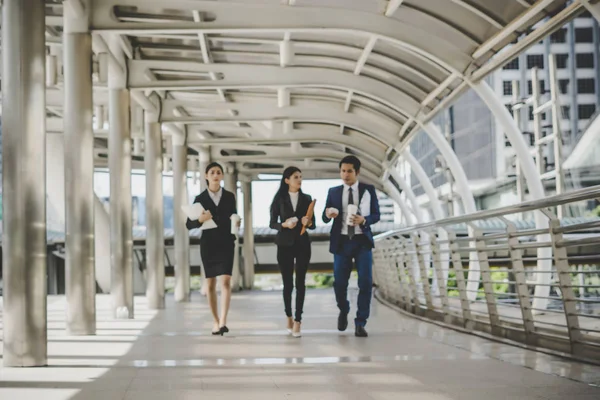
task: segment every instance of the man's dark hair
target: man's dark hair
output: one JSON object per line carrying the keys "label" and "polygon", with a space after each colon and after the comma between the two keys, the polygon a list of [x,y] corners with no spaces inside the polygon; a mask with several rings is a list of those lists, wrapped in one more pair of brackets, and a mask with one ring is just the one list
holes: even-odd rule
{"label": "man's dark hair", "polygon": [[361,163],[359,159],[355,156],[351,155],[345,157],[341,160],[339,164],[339,168],[341,168],[342,164],[352,164],[356,172],[359,172],[361,167]]}

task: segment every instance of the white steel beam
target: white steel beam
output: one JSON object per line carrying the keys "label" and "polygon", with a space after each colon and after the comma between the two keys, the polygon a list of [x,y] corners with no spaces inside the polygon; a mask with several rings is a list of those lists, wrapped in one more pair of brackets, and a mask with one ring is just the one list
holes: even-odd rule
{"label": "white steel beam", "polygon": [[454,3],[473,13],[474,14],[487,22],[493,26],[498,29],[502,29],[505,27],[495,19],[489,15],[478,8],[462,0],[450,0]]}
{"label": "white steel beam", "polygon": [[581,3],[575,1],[542,24],[544,25],[539,26],[528,35],[509,47],[471,74],[470,80],[475,83],[487,76],[495,70],[502,67],[506,62],[535,44],[554,31],[558,29],[571,20],[576,15],[580,12],[583,7]]}
{"label": "white steel beam", "polygon": [[591,0],[579,0],[579,1],[592,15],[596,20],[600,22],[600,3],[595,2],[597,3],[591,4],[593,3],[589,1]]}
{"label": "white steel beam", "polygon": [[391,17],[398,9],[402,4],[404,0],[389,0],[385,12],[385,16],[387,17]]}
{"label": "white steel beam", "polygon": [[[457,191],[461,198],[465,214],[470,214],[477,211],[475,200],[472,192],[469,186],[466,174],[456,154],[438,127],[431,123],[426,123],[423,127],[425,131],[436,146],[445,160],[454,178],[457,187]],[[470,258],[467,289],[470,291],[466,294],[470,300],[475,300],[479,285],[480,275],[479,259],[476,252],[470,252]],[[469,232],[471,235],[472,231],[470,228]]]}
{"label": "white steel beam", "polygon": [[473,54],[473,58],[478,59],[513,34],[520,28],[526,24],[537,15],[542,12],[544,8],[552,4],[556,0],[539,0],[518,17],[513,20],[505,27],[495,35],[480,46]]}
{"label": "white steel beam", "polygon": [[[545,198],[545,190],[540,175],[531,155],[527,144],[519,128],[499,97],[484,80],[472,86],[485,103],[502,127],[517,156],[532,199],[537,200]],[[548,303],[547,297],[549,296],[552,264],[552,248],[539,248],[538,253],[538,269],[541,273],[535,277],[538,284],[535,288],[534,306],[541,309],[545,309]],[[548,219],[540,212],[535,212],[536,229],[547,229],[549,225]],[[538,235],[538,241],[545,242],[550,240],[549,234]]]}
{"label": "white steel beam", "polygon": [[360,75],[362,69],[366,63],[376,43],[377,39],[377,37],[370,37],[367,44],[363,50],[363,51],[360,57],[354,70],[354,74],[356,75]]}

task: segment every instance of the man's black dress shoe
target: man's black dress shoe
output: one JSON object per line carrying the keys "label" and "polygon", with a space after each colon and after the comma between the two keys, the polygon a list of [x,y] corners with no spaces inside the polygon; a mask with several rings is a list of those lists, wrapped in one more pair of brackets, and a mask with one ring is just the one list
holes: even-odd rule
{"label": "man's black dress shoe", "polygon": [[344,331],[347,329],[348,323],[348,313],[346,313],[342,311],[340,311],[338,318],[338,330],[340,331]]}
{"label": "man's black dress shoe", "polygon": [[356,326],[355,332],[355,336],[358,337],[368,337],[368,334],[364,327],[360,326]]}

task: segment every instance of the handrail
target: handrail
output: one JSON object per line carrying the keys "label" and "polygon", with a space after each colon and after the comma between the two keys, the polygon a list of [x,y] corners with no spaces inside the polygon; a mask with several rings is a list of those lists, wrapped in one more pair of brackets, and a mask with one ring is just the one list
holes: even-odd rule
{"label": "handrail", "polygon": [[488,219],[513,214],[537,210],[541,209],[600,197],[600,185],[590,187],[573,191],[571,192],[547,197],[541,200],[529,201],[518,204],[490,210],[485,210],[461,216],[451,217],[425,223],[418,224],[408,227],[388,232],[375,236],[375,241],[394,236],[412,232],[416,230],[434,228],[442,226],[453,225],[470,222],[477,220]]}

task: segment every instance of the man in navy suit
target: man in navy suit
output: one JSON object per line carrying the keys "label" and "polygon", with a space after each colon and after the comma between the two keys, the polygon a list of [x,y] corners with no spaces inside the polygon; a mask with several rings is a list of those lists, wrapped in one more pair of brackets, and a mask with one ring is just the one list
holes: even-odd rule
{"label": "man in navy suit", "polygon": [[[326,223],[334,219],[330,239],[330,251],[334,256],[334,288],[338,307],[340,311],[338,319],[338,330],[343,331],[347,329],[350,306],[347,296],[348,283],[352,269],[352,262],[355,261],[358,277],[359,294],[358,299],[358,308],[355,320],[355,337],[368,337],[365,326],[370,313],[370,306],[372,291],[372,251],[374,244],[371,226],[380,220],[380,214],[379,205],[374,186],[358,182],[361,164],[360,160],[354,156],[346,156],[339,163],[341,177],[343,185],[329,189],[322,221]],[[354,205],[358,207],[356,214],[348,215],[348,205]]]}

